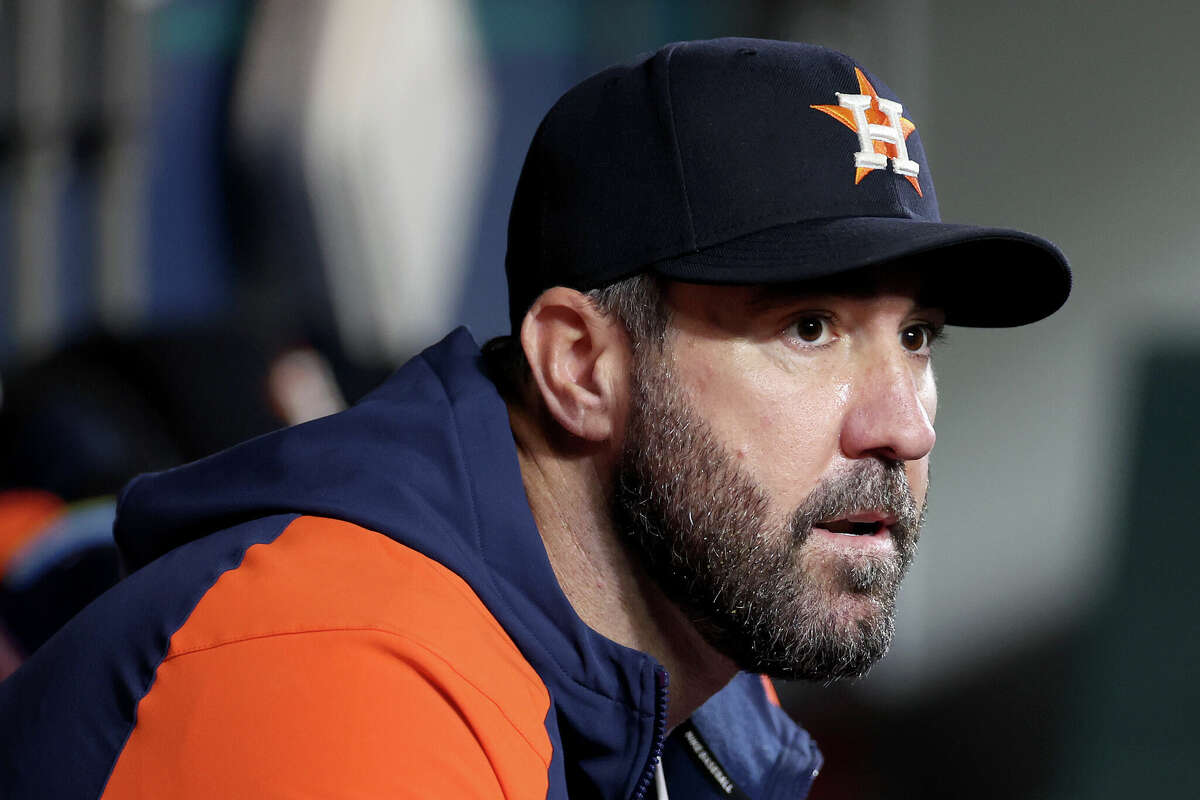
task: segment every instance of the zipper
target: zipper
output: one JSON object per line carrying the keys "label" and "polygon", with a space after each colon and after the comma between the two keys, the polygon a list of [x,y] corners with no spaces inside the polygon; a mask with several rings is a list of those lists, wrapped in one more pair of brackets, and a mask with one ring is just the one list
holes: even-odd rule
{"label": "zipper", "polygon": [[669,676],[663,667],[655,666],[655,719],[650,753],[630,800],[645,800],[647,790],[653,784],[656,768],[661,758],[666,736]]}

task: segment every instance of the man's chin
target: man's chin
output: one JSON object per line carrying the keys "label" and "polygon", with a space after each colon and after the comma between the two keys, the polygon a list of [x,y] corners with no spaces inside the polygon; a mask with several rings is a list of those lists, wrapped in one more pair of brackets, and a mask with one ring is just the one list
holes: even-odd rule
{"label": "man's chin", "polygon": [[859,679],[867,675],[870,670],[886,653],[890,645],[891,638],[890,629],[882,636],[875,632],[834,630],[827,640],[810,644],[799,658],[786,661],[766,661],[752,666],[748,671],[760,672],[774,678],[789,680],[802,680],[827,684],[838,681]]}
{"label": "man's chin", "polygon": [[775,607],[773,623],[748,629],[726,628],[709,640],[746,671],[762,673],[775,678],[824,682],[861,678],[887,653],[894,635],[894,591],[857,591],[836,580],[823,586],[809,585],[794,596],[790,607]]}
{"label": "man's chin", "polygon": [[892,604],[873,595],[852,591],[842,591],[829,598],[827,605],[827,613],[828,627],[837,638],[851,640],[865,631],[881,630],[889,628],[892,624]]}

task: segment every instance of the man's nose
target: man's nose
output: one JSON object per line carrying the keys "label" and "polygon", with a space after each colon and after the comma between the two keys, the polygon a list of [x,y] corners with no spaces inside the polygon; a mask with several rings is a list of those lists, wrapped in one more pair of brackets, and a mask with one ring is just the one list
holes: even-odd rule
{"label": "man's nose", "polygon": [[875,457],[893,461],[913,461],[924,457],[932,450],[936,437],[929,410],[923,403],[917,377],[900,357],[878,362],[858,378],[853,391],[851,403],[843,422],[840,445],[844,455],[851,459]]}

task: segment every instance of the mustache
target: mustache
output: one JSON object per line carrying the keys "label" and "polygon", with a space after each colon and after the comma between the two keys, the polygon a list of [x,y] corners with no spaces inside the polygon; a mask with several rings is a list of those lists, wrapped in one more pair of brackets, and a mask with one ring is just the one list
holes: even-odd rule
{"label": "mustache", "polygon": [[877,510],[896,518],[896,523],[890,526],[890,532],[899,550],[904,553],[914,547],[924,516],[924,510],[916,502],[909,485],[903,462],[887,462],[875,460],[858,463],[848,470],[823,479],[793,513],[790,522],[790,528],[797,544],[803,543],[811,534],[813,528],[817,523],[865,510]]}

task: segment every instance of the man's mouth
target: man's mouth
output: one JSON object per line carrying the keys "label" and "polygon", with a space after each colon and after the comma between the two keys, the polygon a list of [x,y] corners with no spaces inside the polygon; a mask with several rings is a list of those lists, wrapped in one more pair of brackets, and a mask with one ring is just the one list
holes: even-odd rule
{"label": "man's mouth", "polygon": [[818,523],[813,527],[835,533],[850,536],[873,536],[895,524],[896,516],[874,511],[864,511],[851,514]]}

